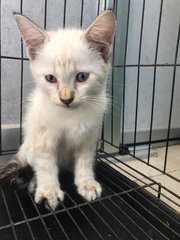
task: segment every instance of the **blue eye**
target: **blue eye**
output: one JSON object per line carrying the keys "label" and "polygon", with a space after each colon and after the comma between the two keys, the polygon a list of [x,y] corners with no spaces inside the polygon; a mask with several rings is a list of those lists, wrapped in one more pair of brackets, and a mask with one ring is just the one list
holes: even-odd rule
{"label": "blue eye", "polygon": [[83,82],[87,80],[89,76],[89,73],[83,72],[79,72],[76,76],[76,81],[81,82]]}
{"label": "blue eye", "polygon": [[52,75],[46,75],[45,78],[49,83],[56,83],[57,81],[56,77]]}

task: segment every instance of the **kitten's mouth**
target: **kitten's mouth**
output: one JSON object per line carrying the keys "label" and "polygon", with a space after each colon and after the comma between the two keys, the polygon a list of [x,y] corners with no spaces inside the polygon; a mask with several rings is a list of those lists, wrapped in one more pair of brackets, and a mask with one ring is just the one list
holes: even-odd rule
{"label": "kitten's mouth", "polygon": [[59,103],[56,102],[55,104],[59,107],[63,108],[64,109],[70,110],[73,109],[78,108],[79,104],[74,103],[72,104],[62,104],[61,102]]}
{"label": "kitten's mouth", "polygon": [[72,110],[78,108],[80,106],[77,104],[73,104],[69,105],[60,105],[61,107],[68,110]]}
{"label": "kitten's mouth", "polygon": [[63,107],[61,108],[68,109],[73,109],[74,107],[74,105],[66,104],[68,105],[64,104],[59,106]]}

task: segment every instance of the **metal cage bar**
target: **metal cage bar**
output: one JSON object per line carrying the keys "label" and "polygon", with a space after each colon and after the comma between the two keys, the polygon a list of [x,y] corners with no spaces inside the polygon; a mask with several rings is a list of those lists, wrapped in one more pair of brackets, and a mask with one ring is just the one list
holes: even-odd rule
{"label": "metal cage bar", "polygon": [[149,138],[148,155],[148,159],[147,164],[149,164],[150,160],[151,143],[152,137],[153,122],[154,110],[154,103],[155,93],[156,79],[156,75],[157,65],[156,67],[157,62],[158,52],[159,41],[161,25],[162,14],[163,4],[163,0],[161,0],[160,8],[159,13],[159,19],[157,35],[156,45],[155,58],[154,62],[155,64],[154,68],[153,81],[152,99],[151,114],[150,129]]}
{"label": "metal cage bar", "polygon": [[[23,69],[24,65],[24,61],[23,59],[24,55],[23,45],[23,41],[21,38],[21,78],[20,93],[20,143],[22,143],[22,119],[23,115],[22,117],[23,101],[23,85],[24,81],[23,83],[24,71]],[[23,14],[23,0],[21,0],[20,3],[20,13]]]}
{"label": "metal cage bar", "polygon": [[166,171],[166,166],[167,162],[168,150],[170,134],[171,120],[172,116],[173,104],[174,92],[175,86],[176,72],[176,68],[178,52],[180,39],[180,24],[179,24],[177,40],[175,56],[174,65],[173,74],[172,89],[171,94],[171,98],[169,114],[168,128],[167,135],[166,149],[164,163],[164,174]]}

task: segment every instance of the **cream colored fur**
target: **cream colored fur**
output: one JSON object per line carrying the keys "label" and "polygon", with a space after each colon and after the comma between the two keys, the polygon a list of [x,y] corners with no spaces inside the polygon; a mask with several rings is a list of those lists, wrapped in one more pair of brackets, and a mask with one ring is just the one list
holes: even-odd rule
{"label": "cream colored fur", "polygon": [[[66,167],[70,167],[74,169],[75,183],[78,193],[89,201],[94,199],[100,196],[102,190],[100,184],[95,180],[93,168],[97,139],[104,113],[107,107],[106,86],[106,82],[109,66],[107,60],[111,43],[113,39],[115,26],[115,18],[111,11],[107,11],[102,14],[97,30],[97,20],[93,30],[93,24],[86,30],[69,29],[47,32],[41,30],[26,18],[18,14],[15,15],[17,25],[27,46],[31,69],[36,85],[35,89],[29,98],[29,102],[24,127],[24,141],[17,154],[19,163],[23,165],[29,164],[35,170],[35,177],[30,184],[29,191],[33,191],[35,184],[35,201],[38,203],[45,198],[48,202],[51,208],[55,209],[58,204],[58,198],[63,202],[64,194],[60,187],[58,176],[59,169]],[[68,107],[60,101],[59,93],[63,88],[68,88],[75,93],[74,99]],[[78,82],[74,80],[78,72],[85,72],[89,73],[89,78],[84,82]],[[59,81],[53,85],[45,80],[45,76],[50,74],[54,75]],[[106,43],[100,43],[100,38],[106,39]],[[34,37],[41,38],[41,41],[34,41]],[[93,40],[93,31],[96,31],[96,35]],[[87,38],[90,31],[91,39]],[[109,34],[107,39],[107,35],[103,29]],[[102,45],[106,52],[102,51]],[[98,33],[102,35],[97,38]]]}

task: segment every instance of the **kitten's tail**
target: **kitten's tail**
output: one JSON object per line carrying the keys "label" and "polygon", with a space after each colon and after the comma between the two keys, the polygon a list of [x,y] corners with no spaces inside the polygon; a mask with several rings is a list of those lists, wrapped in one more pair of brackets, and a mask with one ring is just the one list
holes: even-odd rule
{"label": "kitten's tail", "polygon": [[4,185],[5,184],[14,185],[21,184],[22,180],[23,181],[21,176],[25,169],[27,169],[29,165],[28,165],[27,161],[21,161],[17,154],[13,156],[12,159],[9,160],[8,163],[0,165],[0,184]]}

